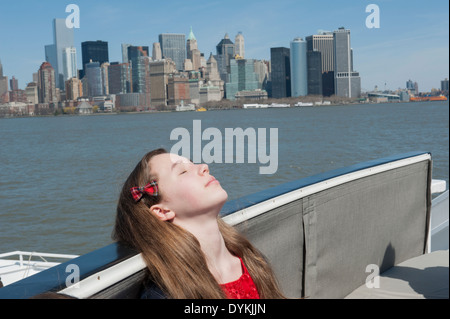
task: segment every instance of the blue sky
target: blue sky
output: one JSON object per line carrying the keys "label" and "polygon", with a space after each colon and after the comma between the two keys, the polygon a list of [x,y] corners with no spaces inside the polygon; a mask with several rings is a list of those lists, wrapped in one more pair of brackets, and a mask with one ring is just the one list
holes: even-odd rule
{"label": "blue sky", "polygon": [[[270,59],[270,47],[287,46],[293,38],[316,34],[319,29],[332,31],[342,26],[351,30],[351,39],[354,52],[354,67],[361,75],[363,90],[372,90],[376,84],[381,89],[387,88],[391,89],[404,88],[408,79],[418,82],[420,91],[427,91],[440,86],[440,81],[449,76],[449,2],[445,0],[430,0],[426,1],[410,0],[319,0],[312,1],[292,0],[190,0],[132,0],[126,1],[108,0],[17,0],[13,1],[2,1],[0,5],[0,60],[3,64],[4,74],[10,78],[14,75],[19,81],[19,87],[24,88],[45,58],[44,46],[52,43],[52,19],[65,18],[70,14],[65,12],[66,5],[73,3],[80,7],[80,28],[75,30],[74,35],[80,69],[81,63],[81,42],[93,40],[109,41],[110,61],[121,61],[121,43],[152,46],[152,42],[157,42],[159,33],[188,33],[192,25],[200,49],[207,58],[212,51],[215,55],[215,47],[227,32],[233,41],[236,34],[241,31],[245,38],[246,58]],[[365,22],[368,14],[365,9],[368,4],[376,4],[380,9],[380,28],[367,29]]]}

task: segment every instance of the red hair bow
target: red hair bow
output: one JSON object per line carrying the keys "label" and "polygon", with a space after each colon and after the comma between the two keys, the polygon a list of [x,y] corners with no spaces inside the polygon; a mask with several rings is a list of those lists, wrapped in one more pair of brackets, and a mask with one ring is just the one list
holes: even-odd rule
{"label": "red hair bow", "polygon": [[150,182],[150,183],[143,187],[134,187],[130,189],[132,195],[134,200],[137,202],[142,198],[144,194],[147,194],[151,196],[158,196],[158,189],[157,182],[155,181]]}

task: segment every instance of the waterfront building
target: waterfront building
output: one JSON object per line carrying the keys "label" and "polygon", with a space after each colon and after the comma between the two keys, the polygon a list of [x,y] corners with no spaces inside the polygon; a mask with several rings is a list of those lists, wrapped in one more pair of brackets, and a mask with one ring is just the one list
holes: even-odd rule
{"label": "waterfront building", "polygon": [[184,61],[186,58],[186,42],[184,34],[159,34],[159,42],[161,47],[162,57],[166,59],[170,58],[175,64],[177,70],[182,71],[184,66]]}
{"label": "waterfront building", "polygon": [[150,76],[151,98],[151,107],[163,108],[167,106],[167,87],[170,74],[176,73],[176,66],[174,62],[170,59],[162,59],[157,61],[150,61],[149,65],[150,69]]}
{"label": "waterfront building", "polygon": [[48,104],[54,103],[58,102],[57,98],[56,85],[56,81],[55,70],[49,62],[45,62],[41,64],[38,73],[38,91],[39,103]]}
{"label": "waterfront building", "polygon": [[307,61],[307,51],[306,42],[301,38],[295,38],[290,44],[290,56],[291,90],[291,96],[294,97],[305,96],[308,94]]}
{"label": "waterfront building", "polygon": [[3,67],[1,61],[0,62],[0,100],[2,96],[2,95],[8,92],[8,81],[7,77],[3,75]]}
{"label": "waterfront building", "polygon": [[308,94],[310,95],[323,95],[322,82],[322,71],[321,52],[314,50],[312,51],[307,51],[307,62]]}
{"label": "waterfront building", "polygon": [[86,70],[86,64],[93,62],[97,62],[101,65],[106,62],[109,62],[108,42],[99,40],[97,41],[86,41],[81,43],[82,51],[82,57],[83,69],[81,77],[84,77]]}
{"label": "waterfront building", "polygon": [[102,96],[104,94],[103,89],[103,84],[101,68],[99,62],[92,62],[85,64],[85,77],[87,80],[87,96],[90,97]]}
{"label": "waterfront building", "polygon": [[338,96],[352,98],[361,96],[361,80],[358,72],[353,70],[353,61],[350,37],[350,31],[342,27],[333,32],[334,53],[335,67],[334,74],[335,94]]}
{"label": "waterfront building", "polygon": [[75,101],[79,98],[83,96],[82,86],[82,82],[78,78],[74,77],[65,82],[65,86],[66,98],[67,101]]}
{"label": "waterfront building", "polygon": [[131,92],[131,69],[129,63],[125,63],[111,62],[108,68],[108,80],[109,94],[123,94]]}
{"label": "waterfront building", "polygon": [[327,72],[334,71],[334,52],[333,33],[328,31],[319,31],[319,34],[306,37],[307,47],[307,51],[319,51],[321,54],[321,62],[322,60],[321,66],[322,72]]}
{"label": "waterfront building", "polygon": [[8,102],[8,96],[9,98],[8,91],[8,78],[5,76],[3,76],[3,67],[0,60],[0,104]]}
{"label": "waterfront building", "polygon": [[[74,43],[73,28],[68,28],[66,25],[66,19],[53,19],[53,44],[45,46],[45,51],[46,61],[50,63],[54,69],[55,75],[56,86],[62,90],[64,89],[65,81],[70,78],[72,74],[67,73],[67,71],[64,66],[64,56],[66,53],[65,48],[75,48]],[[75,62],[76,64],[76,57]]]}
{"label": "waterfront building", "polygon": [[28,104],[34,105],[39,103],[38,93],[38,89],[37,82],[31,82],[29,83],[28,83],[26,88],[25,89],[25,94]]}
{"label": "waterfront building", "polygon": [[239,57],[244,59],[245,57],[245,41],[242,32],[240,32],[236,35],[235,40],[235,55],[238,55]]}
{"label": "waterfront building", "polygon": [[[446,92],[448,93],[449,89],[449,82],[448,78],[445,78],[445,79],[441,81],[441,91]],[[1,77],[1,73],[0,75]]]}
{"label": "waterfront building", "polygon": [[178,74],[170,74],[169,76],[167,88],[168,96],[168,105],[172,106],[176,106],[182,104],[187,104],[191,103],[190,94],[190,85],[189,80],[186,76]]}
{"label": "waterfront building", "polygon": [[255,60],[251,59],[230,59],[230,71],[229,82],[226,83],[226,98],[230,100],[236,100],[236,94],[240,91],[252,91],[256,90],[261,89],[261,84],[258,80],[258,75],[255,71]]}
{"label": "waterfront building", "polygon": [[[335,91],[334,84],[334,49],[333,32],[320,30],[317,34],[306,37],[307,47],[308,52],[312,51],[316,51],[320,52],[321,58],[321,63],[322,77],[320,80],[308,79],[309,83],[309,86],[317,86],[317,82],[320,81],[322,88],[322,96],[329,96],[333,95]],[[316,82],[316,84],[310,83],[310,81]],[[317,94],[315,92],[309,94]]]}
{"label": "waterfront building", "polygon": [[274,48],[271,48],[271,70],[272,92],[271,96],[274,98],[282,98],[291,96],[291,87],[290,64],[290,49],[283,47],[278,47]]}

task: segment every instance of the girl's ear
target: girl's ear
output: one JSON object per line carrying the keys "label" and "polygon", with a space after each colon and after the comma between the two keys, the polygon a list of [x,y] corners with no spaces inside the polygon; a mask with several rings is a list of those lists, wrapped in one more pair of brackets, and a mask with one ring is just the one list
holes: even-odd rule
{"label": "girl's ear", "polygon": [[150,207],[151,214],[152,213],[161,220],[164,221],[171,221],[175,217],[175,213],[171,210],[166,208],[162,205],[161,204],[157,204]]}

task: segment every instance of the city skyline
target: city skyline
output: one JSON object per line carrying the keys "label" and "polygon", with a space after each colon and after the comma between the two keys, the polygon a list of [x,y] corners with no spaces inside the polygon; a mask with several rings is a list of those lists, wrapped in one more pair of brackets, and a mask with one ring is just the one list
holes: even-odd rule
{"label": "city skyline", "polygon": [[[376,85],[379,90],[405,88],[408,79],[418,82],[420,91],[429,91],[433,88],[438,88],[441,80],[448,77],[448,2],[441,0],[431,0],[426,5],[405,0],[397,1],[382,0],[366,2],[354,0],[330,1],[300,1],[296,0],[262,1],[198,1],[190,6],[183,1],[169,1],[165,3],[137,0],[124,4],[118,1],[97,1],[93,3],[83,0],[66,2],[49,0],[44,3],[29,0],[3,4],[0,13],[0,28],[8,31],[0,33],[0,60],[3,65],[3,73],[10,79],[14,76],[19,82],[19,88],[23,89],[45,60],[45,46],[52,42],[52,23],[55,18],[66,18],[70,13],[65,12],[66,6],[72,3],[80,8],[80,28],[74,28],[74,44],[77,51],[78,69],[82,69],[81,58],[81,43],[87,41],[108,41],[110,61],[122,61],[121,44],[127,43],[137,46],[152,46],[161,33],[180,33],[188,36],[191,26],[197,39],[199,50],[208,58],[211,52],[215,54],[216,46],[227,32],[232,40],[241,31],[245,39],[245,58],[270,60],[270,48],[275,47],[289,47],[292,40],[297,37],[305,38],[322,30],[333,31],[342,26],[351,31],[351,43],[354,53],[354,67],[360,73],[362,91],[372,91]],[[366,8],[372,2],[380,7],[380,28],[367,28],[366,23],[367,13]]]}

